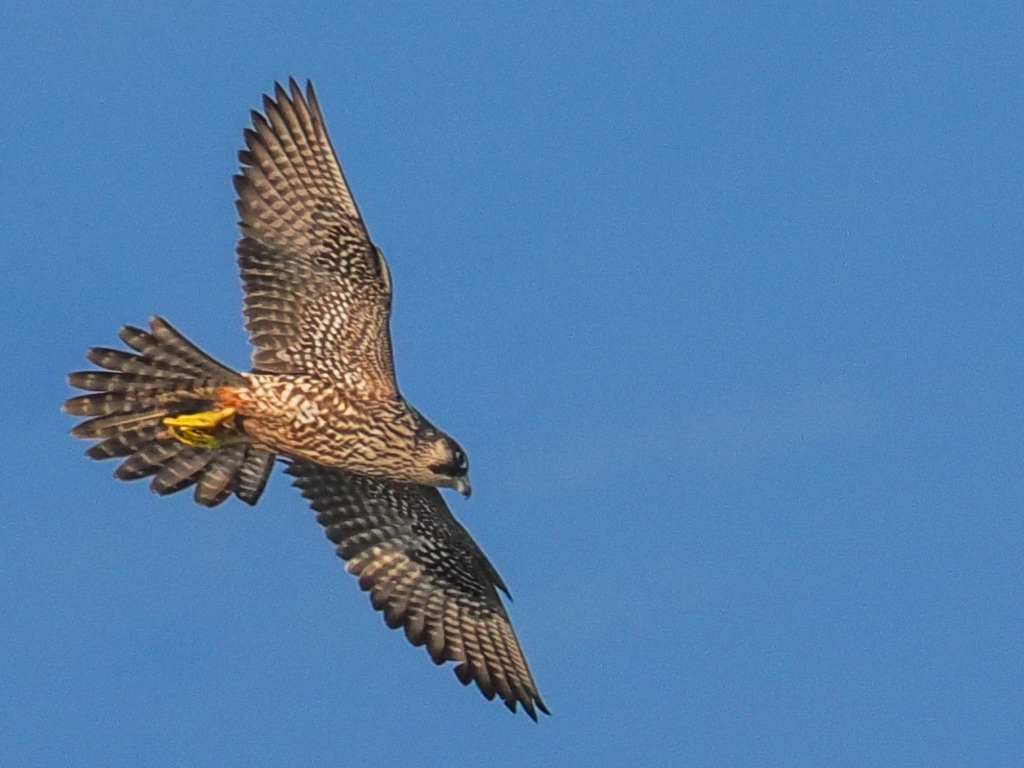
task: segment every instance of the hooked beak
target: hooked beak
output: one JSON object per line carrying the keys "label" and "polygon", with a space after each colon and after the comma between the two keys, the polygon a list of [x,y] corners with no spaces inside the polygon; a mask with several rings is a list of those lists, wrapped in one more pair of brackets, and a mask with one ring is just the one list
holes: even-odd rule
{"label": "hooked beak", "polygon": [[465,477],[461,477],[455,479],[453,488],[460,494],[467,498],[471,497],[472,489],[469,480]]}

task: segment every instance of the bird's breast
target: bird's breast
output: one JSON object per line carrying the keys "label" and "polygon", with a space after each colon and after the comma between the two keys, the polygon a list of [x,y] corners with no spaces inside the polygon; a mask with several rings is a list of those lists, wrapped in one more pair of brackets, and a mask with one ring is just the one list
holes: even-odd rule
{"label": "bird's breast", "polygon": [[331,382],[314,376],[249,374],[249,387],[234,396],[246,432],[274,450],[332,466],[340,466],[356,471],[367,471],[378,458],[393,454],[404,438],[396,430],[399,426],[397,404],[364,402],[352,398]]}

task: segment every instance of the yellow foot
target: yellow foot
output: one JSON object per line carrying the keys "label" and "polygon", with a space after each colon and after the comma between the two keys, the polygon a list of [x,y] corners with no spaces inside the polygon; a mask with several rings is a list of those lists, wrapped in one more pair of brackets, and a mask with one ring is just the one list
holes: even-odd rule
{"label": "yellow foot", "polygon": [[173,436],[184,444],[194,447],[208,449],[214,449],[230,441],[229,436],[215,434],[217,428],[225,421],[235,415],[236,411],[231,407],[226,407],[221,409],[164,418],[162,423],[169,428]]}

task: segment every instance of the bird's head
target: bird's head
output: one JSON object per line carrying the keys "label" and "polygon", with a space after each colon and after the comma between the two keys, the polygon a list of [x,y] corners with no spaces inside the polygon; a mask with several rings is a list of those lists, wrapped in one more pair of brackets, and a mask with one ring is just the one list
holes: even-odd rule
{"label": "bird's head", "polygon": [[433,474],[433,484],[440,487],[449,487],[454,489],[465,497],[469,497],[472,491],[468,476],[468,460],[465,452],[454,439],[446,435],[440,434],[429,443],[430,459],[428,465],[430,470]]}

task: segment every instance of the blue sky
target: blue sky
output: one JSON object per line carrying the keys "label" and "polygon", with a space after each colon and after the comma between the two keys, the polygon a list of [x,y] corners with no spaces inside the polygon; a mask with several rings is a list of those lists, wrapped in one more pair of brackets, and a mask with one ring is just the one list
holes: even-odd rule
{"label": "blue sky", "polygon": [[[1024,503],[1022,419],[1024,184],[1024,10],[1009,4],[648,3],[644,4],[238,3],[7,3],[1,5],[0,177],[3,473],[0,495],[0,763],[27,766],[523,765],[926,766],[1013,765],[1024,751]],[[394,342],[402,392],[469,451],[475,495],[448,499],[512,588],[514,622],[552,716],[537,725],[485,700],[382,625],[287,479],[278,473],[255,510],[232,501],[213,511],[110,478],[114,465],[88,462],[58,408],[88,346],[114,344],[118,327],[159,313],[228,364],[246,367],[231,180],[249,113],[273,82],[291,76],[314,79],[332,136],[374,239],[389,258],[395,286]]]}

